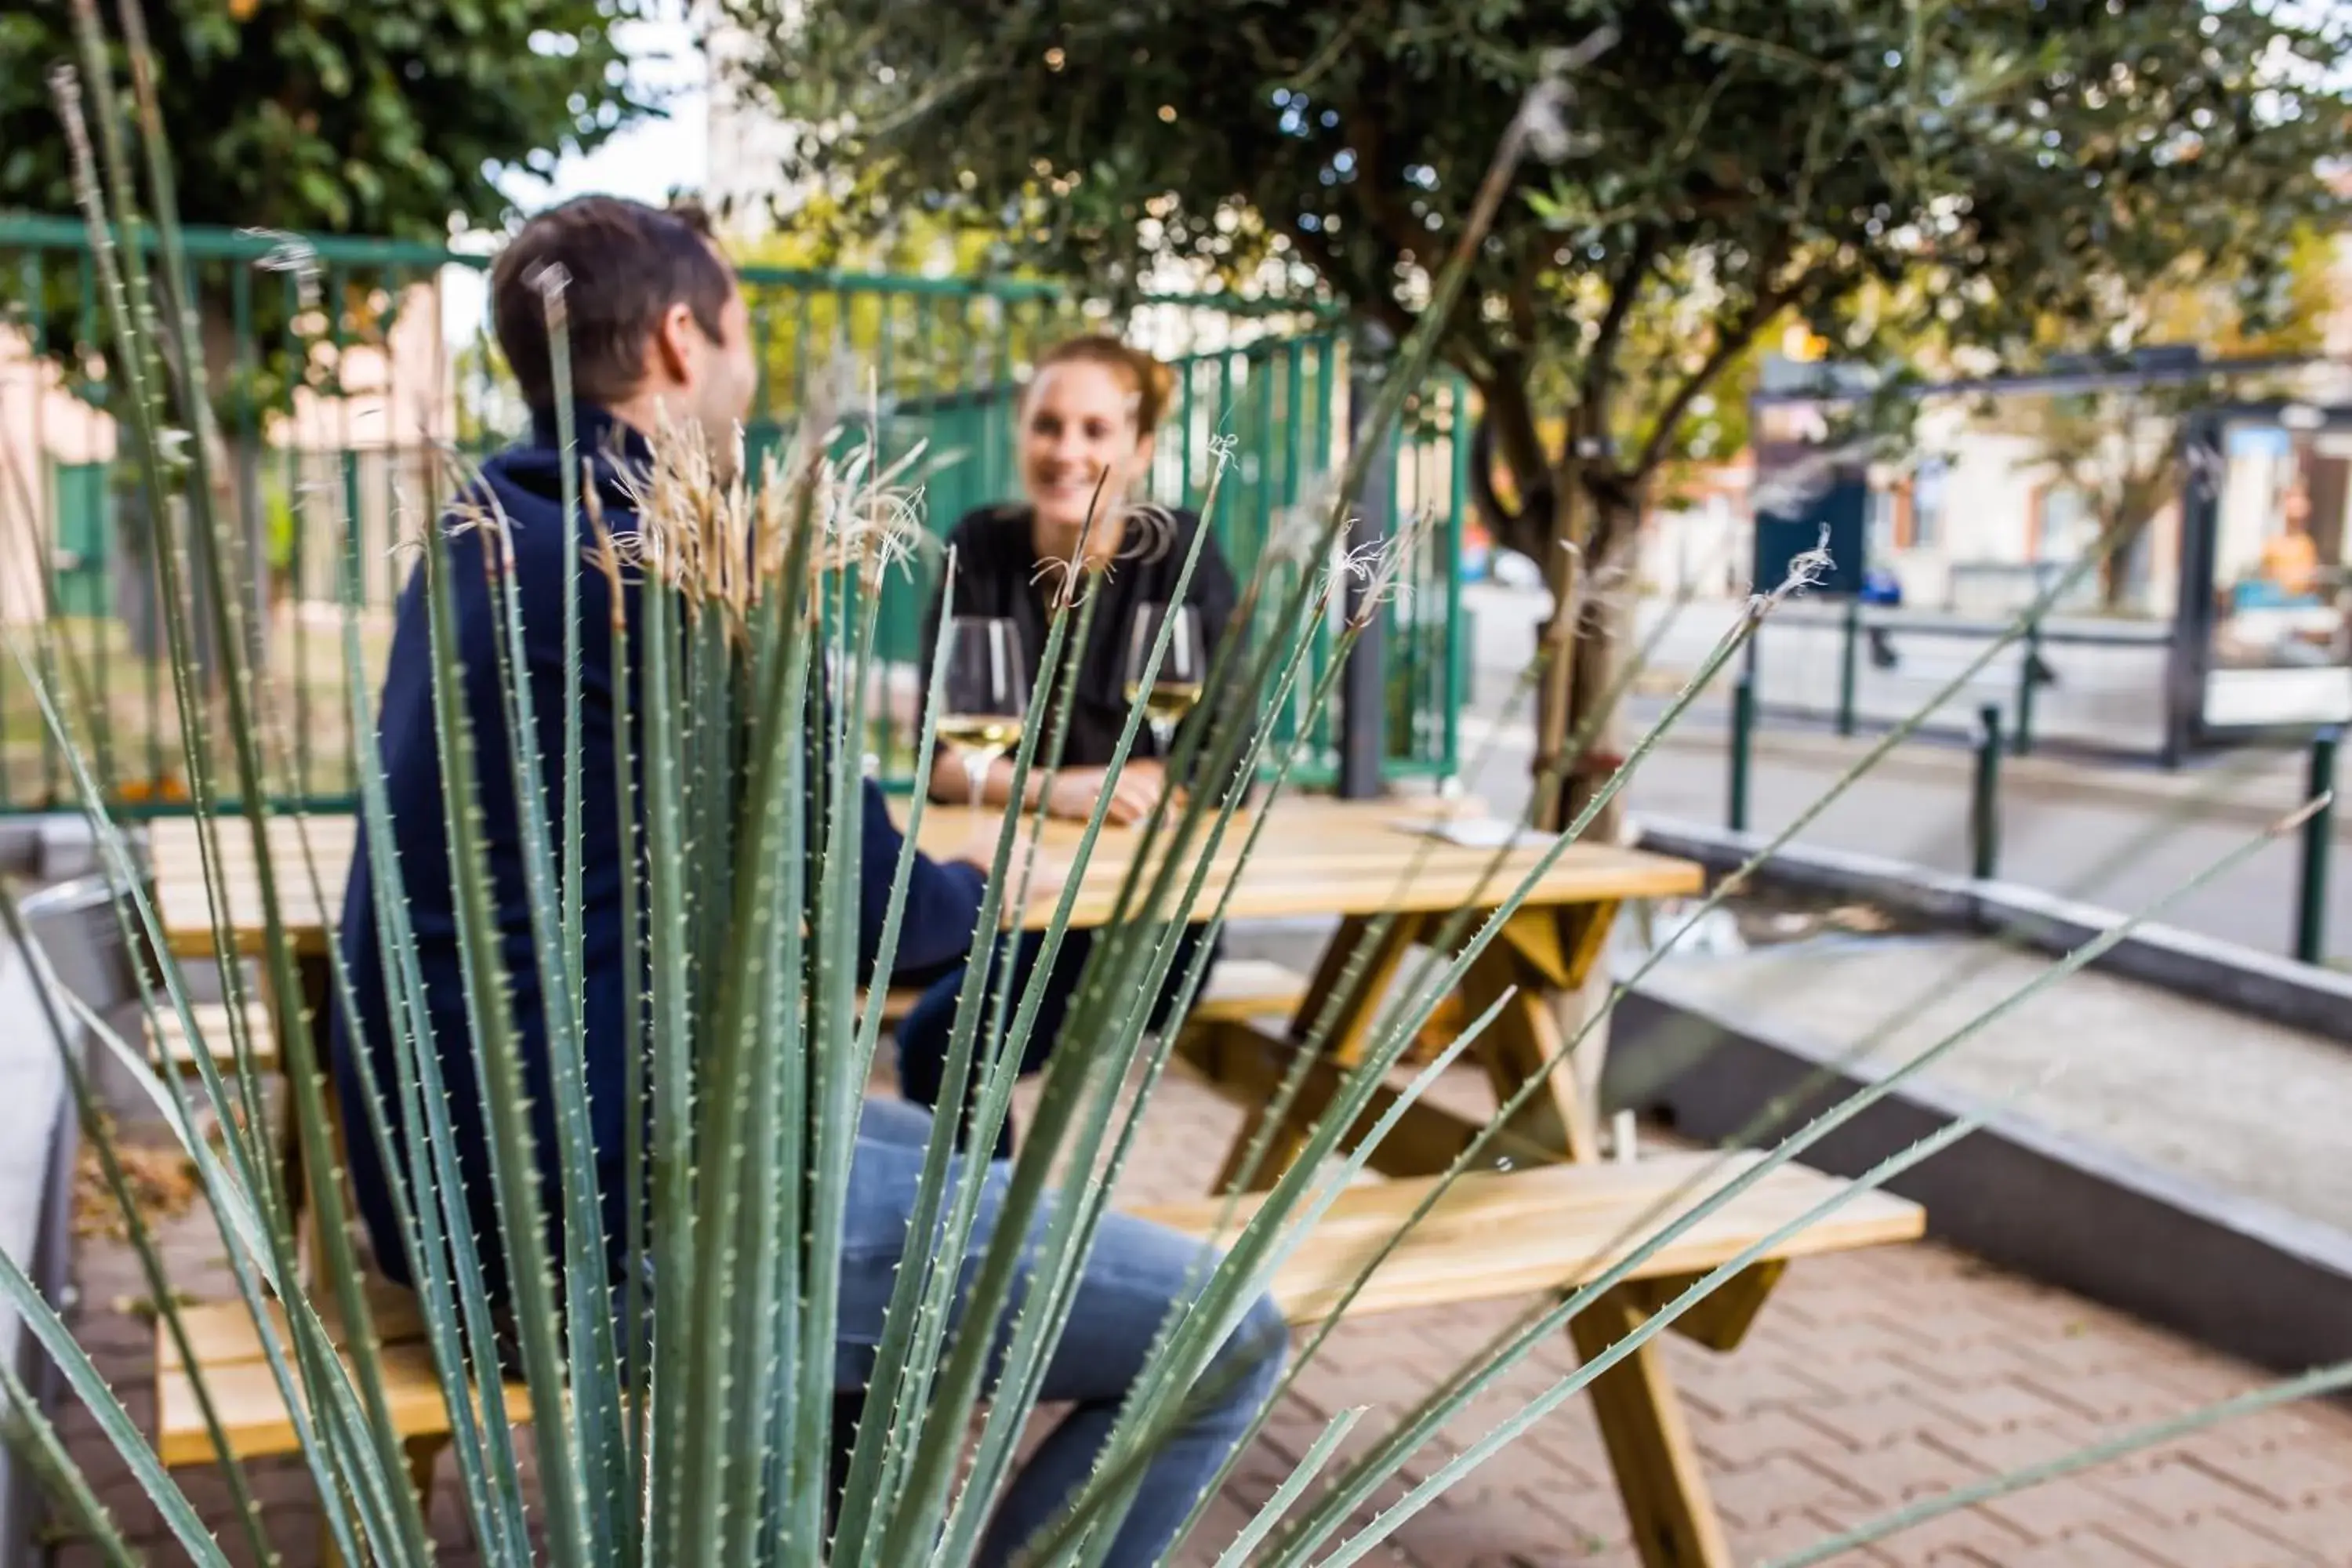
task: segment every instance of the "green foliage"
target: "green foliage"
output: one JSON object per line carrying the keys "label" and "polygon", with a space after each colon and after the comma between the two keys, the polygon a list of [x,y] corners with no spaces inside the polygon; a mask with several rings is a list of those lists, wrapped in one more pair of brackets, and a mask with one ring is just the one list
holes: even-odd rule
{"label": "green foliage", "polygon": [[[509,207],[493,180],[508,168],[547,174],[562,151],[593,149],[625,123],[658,109],[632,84],[614,30],[642,12],[639,0],[439,0],[383,7],[349,0],[161,0],[147,25],[157,109],[173,149],[181,216],[189,224],[445,244],[454,227],[500,226]],[[0,210],[68,216],[81,206],[49,78],[53,65],[77,60],[76,8],[114,9],[106,0],[29,0],[0,10]],[[331,386],[331,364],[292,360],[292,338],[325,339],[330,330],[305,317],[290,277],[254,274],[241,263],[196,260],[193,271],[195,303],[205,322],[203,356],[220,420],[234,429],[241,398],[257,409],[276,406],[293,378]],[[39,312],[47,353],[108,360],[85,270],[60,258],[0,275],[0,303]],[[384,267],[327,277],[339,341],[367,342],[383,331],[390,293],[416,275]],[[131,113],[120,11],[102,21],[117,77],[91,112]],[[238,337],[257,348],[249,363],[236,358]]]}
{"label": "green foliage", "polygon": [[[766,393],[762,415],[785,418],[812,395],[812,381],[835,363],[864,366],[882,396],[924,407],[945,394],[994,406],[1011,395],[1014,368],[1061,336],[1086,329],[1090,321],[1081,294],[1032,268],[1013,267],[1004,234],[940,218],[922,208],[898,211],[856,189],[815,194],[774,229],[730,247],[743,278]],[[865,279],[845,289],[835,280],[845,274]]]}
{"label": "green foliage", "polygon": [[2257,292],[2299,225],[2336,208],[2316,167],[2342,133],[2341,22],[2312,8],[2182,1],[1919,5],[1906,0],[1740,0],[1699,8],[1606,0],[1413,4],[987,6],[940,12],[903,0],[821,0],[750,66],[809,126],[803,161],[817,174],[855,173],[894,198],[972,214],[1034,211],[1023,250],[1131,289],[1165,263],[1202,267],[1249,289],[1321,287],[1395,333],[1418,317],[1431,269],[1459,239],[1490,150],[1559,53],[1603,37],[1611,45],[1560,83],[1554,166],[1521,169],[1465,298],[1444,323],[1444,354],[1478,385],[1518,506],[1496,506],[1500,542],[1548,560],[1554,533],[1571,529],[1603,554],[1622,534],[1696,404],[1777,321],[1801,318],[1849,357],[1928,329],[2007,351],[2046,319],[2093,320],[2186,257],[2240,256]]}
{"label": "green foliage", "polygon": [[[184,222],[442,241],[456,222],[497,226],[508,208],[492,178],[504,166],[547,172],[561,150],[591,148],[652,107],[628,84],[613,28],[639,12],[638,0],[437,0],[387,7],[344,0],[162,0],[149,19],[161,111],[174,157]],[[51,63],[78,60],[70,0],[24,0],[0,16],[0,208],[69,215],[79,205],[47,77]]]}

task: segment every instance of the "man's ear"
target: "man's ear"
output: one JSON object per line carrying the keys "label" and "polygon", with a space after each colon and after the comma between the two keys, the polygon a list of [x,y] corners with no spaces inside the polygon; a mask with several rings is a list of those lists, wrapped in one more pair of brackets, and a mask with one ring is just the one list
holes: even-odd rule
{"label": "man's ear", "polygon": [[654,331],[646,369],[649,377],[667,384],[683,384],[690,380],[700,334],[690,307],[683,301],[672,304],[662,315]]}

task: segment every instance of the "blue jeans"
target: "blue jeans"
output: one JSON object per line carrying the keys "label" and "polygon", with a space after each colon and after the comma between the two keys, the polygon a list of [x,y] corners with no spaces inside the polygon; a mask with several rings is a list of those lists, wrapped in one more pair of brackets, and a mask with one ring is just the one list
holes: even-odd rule
{"label": "blue jeans", "polygon": [[[989,1568],[1010,1563],[1016,1551],[1049,1522],[1088,1478],[1129,1389],[1144,1371],[1153,1340],[1202,1256],[1199,1241],[1132,1216],[1113,1213],[1104,1216],[1043,1381],[1042,1400],[1074,1406],[1015,1476],[986,1532],[978,1562]],[[1152,1458],[1107,1561],[1119,1565],[1157,1563],[1202,1493],[1249,1427],[1277,1379],[1287,1346],[1286,1324],[1269,1297],[1261,1296],[1219,1351],[1196,1390],[1204,1399]],[[867,1100],[859,1128],[845,1216],[835,1385],[858,1390],[869,1381],[897,1270],[908,1249],[911,1211],[932,1119],[926,1111],[900,1101]],[[975,1279],[1010,1178],[1006,1166],[991,1164],[960,1284],[958,1310]],[[1011,1342],[1010,1321],[998,1328],[998,1356]]]}
{"label": "blue jeans", "polygon": [[[942,1098],[956,1009],[968,966],[959,963],[930,981],[897,1029],[900,1092],[908,1101],[929,1110]],[[1024,1076],[1041,1070],[1061,1030],[1092,949],[1094,934],[1089,929],[1067,931],[1045,984],[1019,1069]],[[1203,927],[1189,927],[1181,937],[1150,1021],[1152,1028],[1163,1028],[1196,952]],[[1014,978],[1009,999],[1015,1014],[1036,967],[1043,940],[1039,932],[1020,936],[1013,947]],[[1009,1110],[993,1151],[994,1158],[1009,1158],[1013,1151],[1013,1118]],[[965,1100],[967,1125],[984,1066],[977,1040],[972,1081]],[[1000,976],[992,973],[989,982],[992,999]],[[958,1147],[965,1146],[961,1130]]]}

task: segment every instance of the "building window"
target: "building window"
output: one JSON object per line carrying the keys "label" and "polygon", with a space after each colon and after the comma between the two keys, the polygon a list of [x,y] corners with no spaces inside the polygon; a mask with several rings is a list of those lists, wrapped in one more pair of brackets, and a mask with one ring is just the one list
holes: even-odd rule
{"label": "building window", "polygon": [[1930,458],[1919,464],[1912,480],[1910,544],[1914,548],[1933,547],[1939,541],[1947,482],[1946,467],[1940,459]]}

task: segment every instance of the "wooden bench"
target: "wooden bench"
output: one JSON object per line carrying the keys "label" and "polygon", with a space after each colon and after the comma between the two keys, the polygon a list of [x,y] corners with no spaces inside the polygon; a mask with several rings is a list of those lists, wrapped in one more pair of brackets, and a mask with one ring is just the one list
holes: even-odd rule
{"label": "wooden bench", "polygon": [[[1213,970],[1186,1023],[1196,1026],[1234,1024],[1287,1015],[1294,1008],[1307,989],[1307,978],[1277,963],[1261,960],[1226,959]],[[147,1030],[148,1059],[193,1070],[194,1057],[187,1032],[176,1010],[159,1001],[157,1026]],[[225,1004],[200,1004],[190,1006],[197,1036],[216,1064],[226,1070],[235,1062],[230,1010]],[[248,1000],[247,1013],[257,1068],[275,1068],[279,1054],[270,1009],[259,1000]],[[901,1023],[922,994],[912,987],[894,987],[886,994],[882,1016],[887,1026]]]}
{"label": "wooden bench", "polygon": [[[1666,1154],[1620,1166],[1559,1165],[1509,1175],[1474,1172],[1460,1178],[1372,1277],[1349,1310],[1349,1317],[1566,1291],[1594,1277],[1610,1262],[1757,1158],[1700,1152]],[[1783,1165],[1654,1255],[1570,1326],[1580,1354],[1589,1359],[1608,1348],[1688,1284],[1836,1193],[1845,1183],[1799,1165]],[[1712,1349],[1731,1350],[1745,1334],[1780,1270],[1790,1258],[1916,1239],[1925,1221],[1918,1205],[1880,1192],[1864,1192],[1780,1244],[1673,1326]],[[1433,1178],[1360,1184],[1347,1189],[1276,1276],[1273,1295],[1293,1323],[1312,1323],[1329,1313],[1345,1286],[1430,1189]],[[245,1458],[292,1452],[296,1440],[250,1319],[239,1302],[187,1307],[183,1313],[229,1443]],[[450,1428],[412,1298],[379,1280],[370,1286],[390,1404],[422,1486]],[[197,1411],[189,1374],[167,1335],[158,1332],[157,1451],[167,1467],[205,1463],[215,1458]],[[1594,1399],[1622,1412],[1645,1405],[1638,1387],[1650,1370],[1647,1346],[1594,1382]],[[1147,1206],[1134,1211],[1192,1235],[1207,1237],[1222,1206],[1216,1199]],[[1683,1461],[1686,1434],[1654,1434],[1650,1454],[1619,1454],[1622,1421],[1610,1439],[1620,1470]],[[526,1391],[509,1384],[507,1406],[520,1421],[529,1411]],[[1660,1203],[1695,1179],[1703,1184],[1660,1213]]]}
{"label": "wooden bench", "polygon": [[[1279,963],[1265,960],[1223,958],[1211,972],[1185,1020],[1188,1028],[1242,1024],[1290,1016],[1307,991],[1308,978]],[[883,1021],[895,1026],[904,1019],[922,993],[908,987],[894,987],[885,996]]]}
{"label": "wooden bench", "polygon": [[[194,1071],[195,1049],[199,1044],[224,1074],[233,1069],[236,1061],[231,1008],[225,1004],[194,1004],[188,1009],[195,1027],[194,1042],[176,1008],[159,998],[155,1022],[145,1029],[148,1059],[160,1070]],[[265,1071],[276,1068],[279,1058],[278,1045],[270,1010],[258,1000],[247,1000],[245,1013],[255,1068]]]}
{"label": "wooden bench", "polygon": [[[285,1453],[295,1447],[295,1436],[263,1355],[261,1340],[241,1301],[225,1301],[185,1307],[183,1319],[231,1445],[244,1457]],[[448,1420],[410,1292],[377,1277],[367,1280],[371,1307],[383,1342],[388,1394],[404,1437],[413,1441],[446,1438]],[[1237,1025],[1280,1015],[1296,1006],[1307,984],[1305,977],[1277,963],[1256,960],[1221,960],[1187,1017],[1187,1027]],[[169,1332],[158,1324],[156,1355],[160,1456],[167,1466],[208,1462],[215,1457],[197,1412],[187,1368]],[[193,1008],[201,1037],[221,1062],[232,1059],[227,1008],[216,1006]],[[884,1020],[900,1022],[921,993],[902,986],[885,994]],[[256,1002],[257,1042],[271,1038],[267,1011]],[[527,1393],[518,1384],[509,1390],[509,1409],[528,1410]],[[174,1018],[171,1036],[183,1054],[188,1048]]]}

